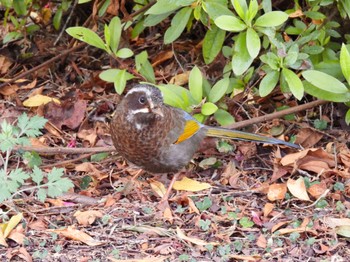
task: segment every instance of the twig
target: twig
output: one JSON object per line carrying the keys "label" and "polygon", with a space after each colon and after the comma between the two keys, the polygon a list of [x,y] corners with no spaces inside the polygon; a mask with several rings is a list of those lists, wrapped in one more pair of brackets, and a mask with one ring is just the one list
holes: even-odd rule
{"label": "twig", "polygon": [[321,100],[317,100],[315,101],[300,105],[290,108],[277,112],[266,115],[243,121],[242,121],[226,126],[226,128],[235,129],[237,129],[262,122],[280,118],[286,115],[295,113],[311,108],[328,103],[328,101]]}

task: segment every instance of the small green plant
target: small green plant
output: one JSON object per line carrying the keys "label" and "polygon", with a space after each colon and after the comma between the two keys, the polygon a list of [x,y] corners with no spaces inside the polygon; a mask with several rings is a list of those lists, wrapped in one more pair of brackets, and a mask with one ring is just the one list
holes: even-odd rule
{"label": "small green plant", "polygon": [[[42,1],[34,0],[25,0],[27,1],[19,0],[0,0],[0,6],[5,8],[4,26],[6,26],[8,22],[11,22],[13,26],[10,32],[6,34],[2,41],[4,45],[5,44],[14,40],[20,39],[31,35],[40,30],[40,26],[38,21],[42,21],[46,25],[51,16],[51,11],[49,8],[45,7]],[[59,30],[62,20],[63,12],[67,11],[71,4],[71,1],[67,0],[63,0],[58,2],[54,9],[56,10],[52,20],[53,25],[56,30]],[[38,15],[42,19],[35,19]],[[36,16],[32,16],[33,13]]]}
{"label": "small green plant", "polygon": [[200,211],[204,211],[210,208],[212,205],[213,204],[211,199],[208,197],[204,197],[203,201],[201,201],[195,202],[195,203],[197,207]]}
{"label": "small green plant", "polygon": [[202,230],[204,231],[208,231],[210,227],[211,223],[212,222],[208,219],[203,220],[201,219],[200,219],[199,221],[199,225]]}
{"label": "small green plant", "polygon": [[[93,31],[87,28],[83,27],[71,27],[66,29],[66,32],[73,37],[90,45],[103,50],[115,59],[124,59],[133,56],[132,50],[128,48],[119,48],[121,37],[122,30],[123,26],[119,17],[114,17],[111,21],[109,25],[105,24],[104,29],[104,37],[105,41],[103,41],[101,37]],[[114,83],[114,86],[117,93],[120,94],[124,91],[127,81],[133,78],[134,76],[126,71],[126,69],[111,69],[103,71],[100,75],[100,78],[108,82]]]}
{"label": "small green plant", "polygon": [[244,228],[250,228],[254,226],[254,222],[252,221],[247,217],[243,217],[239,220],[239,224]]}
{"label": "small green plant", "polygon": [[[1,125],[0,142],[0,157],[3,163],[3,167],[0,171],[0,202],[7,200],[22,192],[30,190],[37,190],[36,195],[40,201],[44,201],[47,196],[56,197],[66,192],[73,187],[73,183],[67,178],[63,178],[63,169],[59,169],[53,168],[51,172],[45,174],[35,165],[31,171],[27,171],[21,168],[17,167],[11,170],[9,166],[10,160],[14,158],[12,152],[15,146],[30,145],[29,138],[31,137],[35,137],[41,134],[40,129],[43,127],[47,120],[41,117],[37,116],[30,118],[25,114],[22,114],[18,119],[17,124],[13,125],[3,121]],[[21,187],[27,179],[30,179],[37,185],[29,188],[21,189]]]}

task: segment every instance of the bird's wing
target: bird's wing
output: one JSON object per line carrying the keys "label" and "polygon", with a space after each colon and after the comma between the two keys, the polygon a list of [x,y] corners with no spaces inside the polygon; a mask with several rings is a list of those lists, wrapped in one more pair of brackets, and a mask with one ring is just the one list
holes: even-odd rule
{"label": "bird's wing", "polygon": [[189,114],[187,112],[183,111],[183,116],[185,120],[184,130],[182,132],[174,143],[174,144],[178,144],[190,138],[199,131],[202,126],[202,124],[200,123],[194,118]]}

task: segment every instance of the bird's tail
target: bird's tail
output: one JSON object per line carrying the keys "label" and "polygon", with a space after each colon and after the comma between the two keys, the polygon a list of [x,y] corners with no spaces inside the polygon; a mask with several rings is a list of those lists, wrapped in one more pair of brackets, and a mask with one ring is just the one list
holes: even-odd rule
{"label": "bird's tail", "polygon": [[272,138],[256,134],[243,132],[241,131],[234,130],[217,127],[207,127],[207,131],[206,135],[210,137],[218,137],[222,138],[239,140],[250,141],[266,143],[271,144],[275,144],[284,145],[295,148],[299,149],[302,148],[298,145],[281,140],[280,139]]}

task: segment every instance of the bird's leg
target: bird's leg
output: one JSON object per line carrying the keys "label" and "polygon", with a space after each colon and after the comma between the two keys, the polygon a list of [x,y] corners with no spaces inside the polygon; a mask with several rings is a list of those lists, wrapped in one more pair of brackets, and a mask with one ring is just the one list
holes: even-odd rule
{"label": "bird's leg", "polygon": [[174,184],[177,180],[179,176],[179,173],[175,173],[172,179],[166,192],[163,196],[161,201],[163,202],[164,201],[168,201],[170,194],[172,190],[172,188]]}

